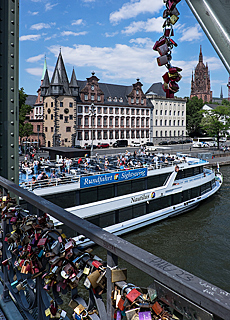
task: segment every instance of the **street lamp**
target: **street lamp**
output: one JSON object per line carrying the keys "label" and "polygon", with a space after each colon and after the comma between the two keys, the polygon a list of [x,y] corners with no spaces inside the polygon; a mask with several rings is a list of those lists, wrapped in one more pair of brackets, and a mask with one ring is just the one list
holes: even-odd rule
{"label": "street lamp", "polygon": [[91,159],[93,155],[93,129],[94,121],[96,114],[96,109],[94,104],[92,102],[89,112],[89,114],[91,118],[91,137],[92,141],[91,146]]}

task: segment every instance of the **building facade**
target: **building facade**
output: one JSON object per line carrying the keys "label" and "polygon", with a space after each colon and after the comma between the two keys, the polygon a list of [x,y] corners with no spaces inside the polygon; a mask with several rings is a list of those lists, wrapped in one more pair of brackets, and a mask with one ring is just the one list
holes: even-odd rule
{"label": "building facade", "polygon": [[198,99],[202,99],[205,103],[206,102],[212,101],[212,93],[210,85],[210,76],[207,63],[206,62],[206,66],[204,65],[203,60],[202,48],[200,47],[199,61],[195,69],[194,76],[192,72],[191,91],[190,98],[191,98],[197,95]]}
{"label": "building facade", "polygon": [[[127,139],[129,144],[133,141],[138,141],[142,143],[149,141],[150,119],[150,114],[151,104],[142,90],[142,84],[139,79],[131,86],[116,85],[105,83],[100,83],[94,72],[86,81],[81,81],[76,79],[75,71],[73,70],[70,82],[69,82],[61,53],[60,53],[50,82],[49,79],[47,69],[41,87],[41,95],[43,98],[43,120],[44,118],[43,130],[45,137],[45,145],[49,147],[54,146],[65,146],[70,147],[78,144],[82,146],[91,144],[92,140],[95,145],[102,143],[109,143],[111,146],[117,139]],[[92,115],[91,109],[96,110]]]}
{"label": "building facade", "polygon": [[157,144],[158,143],[163,140],[169,141],[174,140],[182,140],[187,136],[186,127],[186,99],[180,98],[175,98],[171,99],[151,93],[147,93],[147,98],[150,99],[152,104],[151,113],[150,140]]}

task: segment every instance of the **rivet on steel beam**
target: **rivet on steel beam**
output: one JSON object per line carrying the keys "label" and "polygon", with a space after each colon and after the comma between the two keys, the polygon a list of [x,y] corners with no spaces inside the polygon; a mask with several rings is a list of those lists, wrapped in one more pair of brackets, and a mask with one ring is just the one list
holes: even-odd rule
{"label": "rivet on steel beam", "polygon": [[14,133],[12,131],[11,136],[14,136]]}
{"label": "rivet on steel beam", "polygon": [[14,170],[14,166],[11,166],[11,169]]}
{"label": "rivet on steel beam", "polygon": [[11,88],[11,91],[14,92],[14,88]]}
{"label": "rivet on steel beam", "polygon": [[14,80],[14,78],[15,77],[11,76],[11,80]]}
{"label": "rivet on steel beam", "polygon": [[14,121],[11,121],[11,125],[14,125]]}
{"label": "rivet on steel beam", "polygon": [[11,147],[14,147],[14,144],[11,144]]}
{"label": "rivet on steel beam", "polygon": [[15,32],[11,31],[11,35],[14,35],[14,33]]}
{"label": "rivet on steel beam", "polygon": [[14,24],[14,20],[11,20],[11,24],[15,25]]}
{"label": "rivet on steel beam", "polygon": [[14,159],[14,155],[11,155],[11,158]]}
{"label": "rivet on steel beam", "polygon": [[13,103],[14,103],[14,99],[9,100]]}
{"label": "rivet on steel beam", "polygon": [[15,12],[14,9],[11,9],[11,12],[14,13]]}
{"label": "rivet on steel beam", "polygon": [[11,68],[14,69],[14,65],[11,65]]}
{"label": "rivet on steel beam", "polygon": [[11,57],[14,58],[14,54],[11,54]]}
{"label": "rivet on steel beam", "polygon": [[11,108],[11,113],[14,114],[14,110],[12,109]]}
{"label": "rivet on steel beam", "polygon": [[14,177],[11,177],[11,180],[14,181]]}
{"label": "rivet on steel beam", "polygon": [[14,47],[14,43],[12,41],[11,46]]}

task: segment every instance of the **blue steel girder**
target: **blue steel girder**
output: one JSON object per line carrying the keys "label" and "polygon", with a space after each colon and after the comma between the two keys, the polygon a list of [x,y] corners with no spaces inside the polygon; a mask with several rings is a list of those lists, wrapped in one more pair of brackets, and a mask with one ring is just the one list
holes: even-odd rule
{"label": "blue steel girder", "polygon": [[229,74],[230,72],[230,25],[229,21],[230,13],[230,0],[185,0],[193,13],[213,46],[224,65]]}

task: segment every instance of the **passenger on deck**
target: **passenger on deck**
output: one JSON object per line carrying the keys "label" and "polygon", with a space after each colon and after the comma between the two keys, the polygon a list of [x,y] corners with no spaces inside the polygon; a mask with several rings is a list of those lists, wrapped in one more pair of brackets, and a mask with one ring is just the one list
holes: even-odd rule
{"label": "passenger on deck", "polygon": [[36,182],[36,177],[34,176],[32,176],[32,184],[35,184]]}

